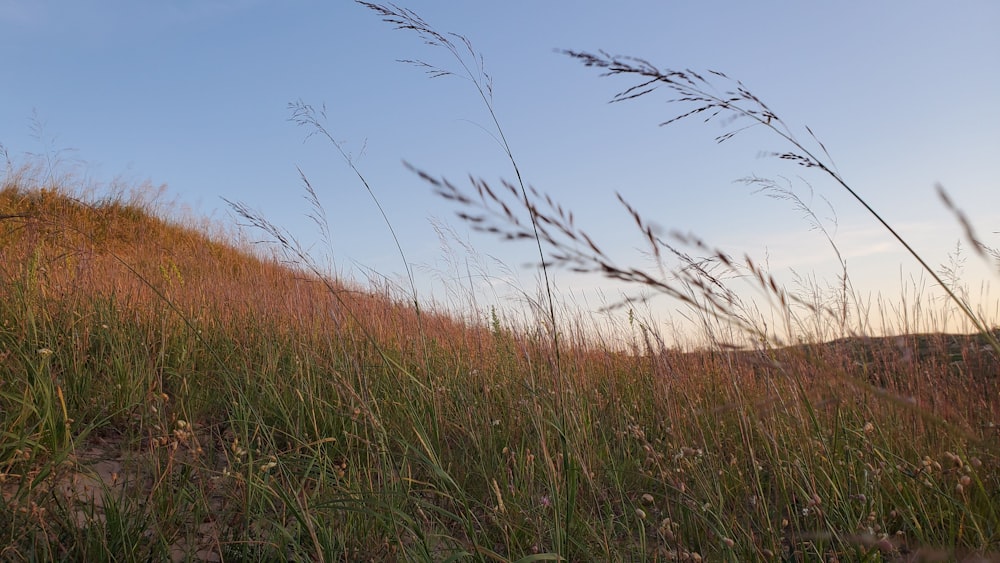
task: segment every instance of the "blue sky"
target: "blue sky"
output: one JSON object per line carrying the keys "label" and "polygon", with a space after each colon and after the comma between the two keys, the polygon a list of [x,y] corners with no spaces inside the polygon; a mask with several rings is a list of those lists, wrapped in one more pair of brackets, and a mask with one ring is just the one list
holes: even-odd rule
{"label": "blue sky", "polygon": [[[399,0],[441,32],[459,32],[471,40],[493,79],[495,109],[527,182],[574,210],[578,222],[624,263],[646,264],[639,236],[613,196],[619,191],[658,226],[693,233],[730,252],[768,260],[774,273],[789,281],[793,271],[828,279],[836,272],[829,249],[794,209],[732,181],[751,175],[788,178],[805,199],[811,183],[818,213],[829,215],[818,198],[827,197],[837,212],[836,238],[858,290],[894,299],[917,269],[847,196],[828,179],[759,154],[789,148],[761,129],[719,146],[712,141],[724,126],[693,121],[662,128],[656,125],[677,113],[666,92],[625,104],[605,103],[629,82],[604,78],[555,50],[598,50],[640,56],[663,68],[717,69],[741,80],[804,139],[806,124],[823,140],[843,176],[936,266],[943,264],[962,232],[934,194],[939,181],[968,215],[984,241],[1000,247],[1000,185],[1000,4],[990,0],[946,3],[926,1],[762,2],[440,2]],[[450,207],[401,164],[403,160],[460,183],[470,174],[495,182],[514,175],[492,136],[490,118],[468,82],[454,77],[432,79],[396,59],[422,59],[452,69],[455,62],[353,2],[296,0],[114,1],[0,0],[0,48],[5,55],[0,74],[0,141],[13,157],[67,147],[88,179],[167,184],[167,196],[223,223],[233,221],[221,197],[247,203],[315,249],[343,275],[362,279],[372,271],[399,281],[404,266],[370,197],[332,147],[289,122],[288,102],[327,104],[329,130],[355,158],[389,216],[423,292],[449,300],[441,279],[464,286],[466,254],[448,260],[432,223],[446,223],[483,256],[497,292],[506,295],[511,283],[533,294],[536,272],[520,267],[534,259],[532,245],[503,243],[469,231]],[[621,290],[596,278],[557,274],[559,289],[588,304],[617,298]],[[309,176],[329,215],[332,251],[321,251],[295,167]],[[964,277],[974,297],[997,275],[970,254]],[[45,125],[43,139],[32,133],[33,115]],[[676,305],[665,299],[654,306],[665,314]],[[996,311],[995,295],[984,304]]]}

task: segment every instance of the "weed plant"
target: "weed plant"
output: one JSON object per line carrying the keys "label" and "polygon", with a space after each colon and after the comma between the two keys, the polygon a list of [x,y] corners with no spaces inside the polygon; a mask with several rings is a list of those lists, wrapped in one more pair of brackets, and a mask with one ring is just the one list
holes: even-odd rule
{"label": "weed plant", "polygon": [[[667,275],[619,264],[555,201],[524,186],[511,148],[504,144],[518,180],[495,187],[476,179],[468,191],[425,172],[417,172],[475,228],[504,237],[536,240],[541,262],[638,284],[675,298],[703,321],[701,345],[677,348],[633,302],[611,312],[612,324],[561,301],[545,277],[539,315],[519,317],[474,302],[423,302],[414,289],[371,288],[327,277],[288,233],[238,202],[233,209],[276,242],[273,253],[196,224],[172,219],[142,191],[98,195],[64,174],[9,162],[0,191],[0,425],[0,560],[174,561],[319,560],[821,561],[996,560],[1000,547],[999,352],[987,319],[971,315],[977,334],[911,333],[908,318],[921,316],[924,301],[910,298],[910,309],[865,309],[852,297],[845,267],[834,298],[786,291],[752,258],[736,259],[693,237],[659,238],[642,215],[620,199]],[[659,86],[675,90],[696,115],[734,113],[780,134],[793,148],[780,157],[830,175],[835,169],[799,143],[772,111],[737,82],[733,93],[710,98],[700,74],[661,71],[638,59],[569,53],[584,63],[640,80],[616,99],[627,100]],[[481,96],[502,138],[481,59],[462,36],[437,33],[415,14],[395,6],[363,4],[379,16],[449,52]],[[726,284],[731,271],[749,274],[787,313],[790,342],[781,341]],[[311,130],[324,132],[320,114],[299,103],[292,114]],[[874,337],[863,330],[869,317],[881,318],[898,335]],[[754,347],[721,346],[736,331]],[[306,186],[322,229],[322,205],[307,180]],[[780,195],[782,188],[754,178],[753,183]],[[977,248],[991,252],[960,219]]]}

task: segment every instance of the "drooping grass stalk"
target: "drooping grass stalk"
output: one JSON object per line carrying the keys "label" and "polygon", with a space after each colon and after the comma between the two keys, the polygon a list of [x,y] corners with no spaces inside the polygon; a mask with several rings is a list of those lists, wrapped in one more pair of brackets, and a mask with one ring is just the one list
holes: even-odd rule
{"label": "drooping grass stalk", "polygon": [[413,65],[423,70],[432,78],[454,75],[467,79],[473,86],[487,111],[500,144],[513,169],[520,192],[520,202],[528,212],[540,261],[547,304],[550,335],[553,345],[553,368],[556,392],[556,402],[559,420],[555,428],[560,437],[565,476],[562,480],[564,488],[562,499],[566,504],[564,510],[565,517],[561,531],[557,526],[557,546],[564,552],[565,540],[560,535],[569,531],[575,503],[576,469],[569,452],[566,435],[567,420],[564,403],[565,392],[561,354],[561,347],[555,309],[552,283],[539,229],[539,221],[535,205],[530,198],[519,166],[494,107],[492,81],[485,69],[483,56],[475,51],[470,40],[465,36],[455,33],[440,33],[414,12],[393,4],[382,4],[356,0],[360,4],[380,15],[385,22],[394,25],[397,29],[414,32],[429,46],[441,48],[448,52],[461,68],[459,73],[416,59],[406,59],[399,62]]}
{"label": "drooping grass stalk", "polygon": [[[408,260],[390,219],[367,179],[358,167],[355,160],[345,149],[342,143],[335,140],[324,124],[327,119],[325,105],[318,112],[314,107],[300,100],[289,104],[289,109],[292,113],[290,120],[300,126],[308,127],[311,131],[308,136],[319,135],[328,140],[334,147],[365,188],[378,210],[393,240],[407,275],[412,303],[417,316],[418,330],[422,345],[422,352],[426,363],[427,349],[426,335],[422,328],[422,316],[417,289],[412,267]],[[325,242],[330,246],[329,226],[318,195],[303,172],[299,170],[300,177],[304,184],[308,200],[314,209],[310,216],[320,229]]]}
{"label": "drooping grass stalk", "polygon": [[[473,193],[467,193],[445,178],[435,177],[423,171],[414,169],[418,175],[432,186],[437,195],[471,211],[459,211],[458,216],[470,224],[474,230],[494,235],[504,240],[532,239],[536,234],[554,250],[545,259],[549,265],[565,267],[579,273],[597,273],[611,279],[655,290],[679,301],[699,314],[706,324],[712,319],[724,319],[761,340],[766,340],[766,334],[753,322],[751,309],[724,283],[727,275],[739,272],[740,268],[730,256],[694,237],[678,237],[684,243],[706,253],[707,258],[693,256],[657,235],[653,226],[618,193],[618,199],[633,220],[657,262],[655,272],[621,263],[603,250],[574,220],[573,215],[550,197],[530,188],[532,195],[542,203],[535,205],[533,211],[538,220],[537,232],[512,212],[512,201],[519,201],[518,187],[504,180],[500,188],[493,188],[484,180],[472,178]],[[770,288],[785,303],[786,297],[772,277],[758,268],[747,258],[746,270],[755,275],[763,288]],[[666,277],[662,261],[667,256],[675,258],[681,265],[672,272],[673,278]]]}
{"label": "drooping grass stalk", "polygon": [[[788,186],[766,178],[748,177],[740,180],[743,184],[759,186],[756,193],[763,193],[768,197],[778,200],[790,202],[795,210],[800,212],[812,230],[819,231],[832,251],[839,267],[837,306],[836,310],[825,309],[817,303],[807,305],[809,310],[821,317],[824,310],[829,311],[838,323],[838,336],[844,337],[848,334],[847,323],[849,315],[848,309],[849,295],[853,294],[851,281],[848,272],[847,263],[834,239],[834,237],[809,203],[805,201]],[[821,197],[830,215],[833,226],[837,225],[836,212],[828,199]],[[821,336],[819,327],[816,327],[816,339],[825,340]],[[814,189],[807,183],[811,195]]]}
{"label": "drooping grass stalk", "polygon": [[[792,150],[787,152],[772,152],[772,156],[809,168],[816,168],[834,180],[878,222],[946,293],[978,330],[987,337],[993,349],[1000,353],[1000,341],[975,313],[967,302],[954,291],[923,258],[838,172],[827,149],[810,128],[805,128],[818,148],[810,148],[794,134],[784,121],[740,81],[732,79],[722,72],[711,70],[707,73],[722,80],[728,89],[720,94],[711,80],[691,70],[660,69],[644,59],[626,56],[614,56],[602,51],[594,53],[564,49],[563,53],[577,60],[586,66],[604,69],[602,76],[628,76],[637,78],[639,82],[613,96],[611,102],[616,103],[634,99],[650,94],[662,86],[678,95],[668,102],[695,106],[659,124],[663,126],[692,117],[702,117],[705,122],[716,119],[737,121],[750,120],[749,124],[730,129],[715,138],[721,143],[754,126],[764,126],[791,145]],[[937,188],[949,209],[954,210],[942,189]],[[962,221],[967,233],[972,237],[968,222]]]}
{"label": "drooping grass stalk", "polygon": [[[535,233],[535,240],[541,264],[548,303],[549,320],[552,324],[551,335],[554,345],[556,376],[559,377],[559,342],[551,284],[541,238],[538,233],[538,223],[534,205],[529,197],[521,171],[493,105],[493,93],[492,80],[485,70],[483,57],[474,50],[468,38],[456,33],[440,34],[415,13],[407,9],[391,4],[385,5],[357,0],[362,5],[379,14],[385,22],[395,25],[397,29],[413,31],[428,45],[445,49],[455,60],[461,68],[461,76],[472,84],[483,103],[496,131],[501,146],[514,171],[521,194],[523,204],[527,210]],[[407,59],[399,61],[421,68],[432,78],[454,75],[454,72],[421,60]],[[461,43],[467,52],[465,56],[451,38]]]}

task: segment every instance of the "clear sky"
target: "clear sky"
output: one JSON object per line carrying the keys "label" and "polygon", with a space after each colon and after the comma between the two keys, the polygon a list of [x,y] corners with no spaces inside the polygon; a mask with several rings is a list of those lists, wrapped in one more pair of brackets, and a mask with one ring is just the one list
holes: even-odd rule
{"label": "clear sky", "polygon": [[[640,237],[613,195],[618,190],[652,221],[668,229],[690,232],[734,254],[750,253],[787,281],[793,271],[830,280],[835,271],[828,246],[787,202],[774,201],[732,181],[750,175],[785,176],[805,199],[811,182],[818,214],[830,215],[818,198],[827,197],[837,212],[836,238],[858,291],[895,298],[916,269],[885,234],[830,180],[759,153],[789,148],[759,129],[720,146],[712,142],[724,125],[695,122],[657,127],[680,109],[666,104],[667,92],[622,105],[605,103],[629,82],[605,78],[555,50],[598,50],[640,56],[663,68],[717,69],[741,80],[804,139],[807,124],[826,145],[842,175],[935,266],[945,263],[963,233],[935,196],[934,183],[942,182],[988,244],[1000,245],[1000,6],[993,0],[944,2],[918,0],[816,2],[762,0],[757,2],[552,1],[460,2],[398,0],[440,31],[468,36],[493,79],[495,109],[527,182],[574,210],[578,223],[622,262],[644,265]],[[533,294],[536,273],[521,267],[535,258],[532,245],[503,243],[469,231],[450,206],[401,165],[403,160],[461,184],[470,173],[494,182],[514,175],[493,137],[489,117],[469,82],[451,77],[432,79],[396,59],[422,59],[455,69],[446,53],[424,46],[414,34],[394,30],[364,7],[348,1],[267,0],[0,0],[0,141],[13,157],[71,147],[85,175],[99,182],[117,177],[168,185],[167,195],[223,222],[234,221],[221,198],[246,202],[311,246],[317,239],[296,167],[310,178],[329,214],[332,252],[321,253],[344,275],[362,278],[370,271],[401,280],[402,262],[371,198],[332,147],[289,122],[288,103],[297,100],[328,108],[328,129],[354,155],[396,230],[422,292],[450,300],[440,281],[464,275],[466,255],[459,251],[457,272],[442,251],[432,223],[445,222],[484,256],[494,256],[514,269],[521,288]],[[557,274],[557,285],[575,300],[596,305],[621,293],[598,278]],[[997,274],[967,253],[964,276],[974,297],[983,281],[997,282]],[[508,273],[487,258],[494,288],[504,295]],[[42,139],[32,130],[33,115],[44,124]],[[676,306],[665,299],[655,305],[664,312]],[[985,305],[996,311],[996,293]]]}

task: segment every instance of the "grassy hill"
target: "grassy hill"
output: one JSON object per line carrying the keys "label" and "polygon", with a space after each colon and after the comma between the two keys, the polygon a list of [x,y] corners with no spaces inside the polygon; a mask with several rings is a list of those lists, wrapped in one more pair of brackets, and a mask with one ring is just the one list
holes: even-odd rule
{"label": "grassy hill", "polygon": [[142,197],[78,198],[70,185],[40,187],[27,177],[12,177],[0,191],[0,485],[0,560],[325,560],[555,560],[706,560],[841,561],[952,560],[1000,552],[1000,380],[995,352],[974,336],[914,335],[885,340],[860,338],[780,349],[685,352],[638,346],[633,354],[614,350],[568,326],[558,355],[543,330],[519,330],[499,320],[492,326],[474,326],[429,307],[419,313],[404,299],[287,266],[203,225],[166,220]]}

